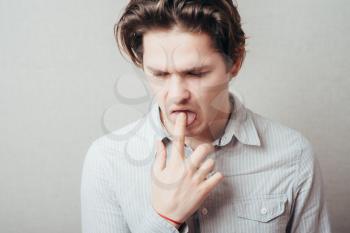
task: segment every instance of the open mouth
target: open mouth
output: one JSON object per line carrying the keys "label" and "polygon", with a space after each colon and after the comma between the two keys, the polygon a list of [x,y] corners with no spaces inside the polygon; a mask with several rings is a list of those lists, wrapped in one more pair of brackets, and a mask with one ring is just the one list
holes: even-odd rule
{"label": "open mouth", "polygon": [[197,117],[197,114],[194,112],[186,110],[182,110],[184,111],[173,111],[170,115],[171,120],[174,122],[176,122],[177,115],[182,112],[184,112],[186,115],[186,126],[188,126],[192,124],[193,124]]}

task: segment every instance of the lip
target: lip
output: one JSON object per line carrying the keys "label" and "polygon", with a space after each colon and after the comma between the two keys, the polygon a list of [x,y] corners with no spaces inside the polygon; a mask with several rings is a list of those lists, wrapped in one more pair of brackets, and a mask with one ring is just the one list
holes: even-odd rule
{"label": "lip", "polygon": [[179,111],[185,111],[196,112],[191,110],[192,109],[186,108],[175,108],[171,110],[170,113],[173,113]]}

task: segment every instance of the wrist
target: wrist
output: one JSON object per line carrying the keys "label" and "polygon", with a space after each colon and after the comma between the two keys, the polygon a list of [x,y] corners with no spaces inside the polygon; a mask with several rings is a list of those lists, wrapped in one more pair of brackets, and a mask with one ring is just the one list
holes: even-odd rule
{"label": "wrist", "polygon": [[157,212],[159,216],[160,216],[166,220],[170,223],[176,228],[179,229],[179,227],[184,223],[175,220],[159,213]]}

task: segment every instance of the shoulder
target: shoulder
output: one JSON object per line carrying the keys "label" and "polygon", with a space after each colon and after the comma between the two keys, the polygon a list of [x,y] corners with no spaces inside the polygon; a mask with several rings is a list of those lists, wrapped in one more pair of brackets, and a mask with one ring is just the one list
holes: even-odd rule
{"label": "shoulder", "polygon": [[248,109],[248,113],[253,120],[259,137],[262,142],[263,146],[271,147],[276,149],[280,149],[291,153],[294,155],[294,159],[309,161],[314,159],[314,153],[312,145],[310,141],[304,134],[299,131],[280,122],[261,115]]}
{"label": "shoulder", "polygon": [[107,133],[97,138],[91,142],[88,148],[86,157],[93,157],[94,160],[98,159],[102,159],[102,157],[106,158],[110,158],[118,156],[123,150],[125,144],[136,137],[138,137],[144,128],[144,118],[140,118],[125,125],[124,126]]}

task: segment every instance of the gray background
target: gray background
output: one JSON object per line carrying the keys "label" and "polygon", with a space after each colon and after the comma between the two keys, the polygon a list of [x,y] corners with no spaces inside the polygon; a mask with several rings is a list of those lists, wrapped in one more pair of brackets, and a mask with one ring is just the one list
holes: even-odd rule
{"label": "gray background", "polygon": [[[95,1],[89,0],[62,1],[38,0],[0,0],[0,222],[0,233],[47,233],[62,232],[71,233],[80,232],[80,203],[79,194],[82,163],[87,149],[91,142],[98,137],[140,117],[147,112],[147,101],[136,105],[124,104],[115,96],[115,92],[131,98],[141,97],[147,94],[141,82],[140,75],[118,52],[113,36],[113,24],[119,16],[126,1],[106,0]],[[350,113],[349,48],[347,43],[350,39],[349,23],[350,19],[350,2],[346,0],[283,0],[269,0],[265,1],[241,0],[239,6],[245,30],[248,36],[246,60],[237,79],[231,83],[231,88],[241,94],[247,106],[254,111],[301,131],[313,144],[322,168],[328,204],[334,232],[350,232],[350,197],[349,193],[350,143]],[[115,86],[118,77],[121,81]]]}

